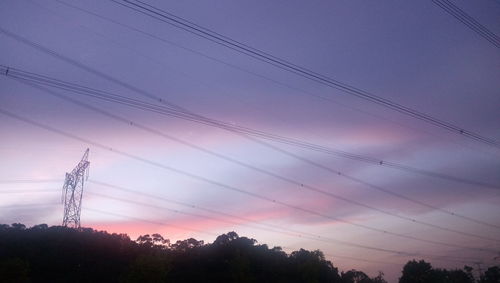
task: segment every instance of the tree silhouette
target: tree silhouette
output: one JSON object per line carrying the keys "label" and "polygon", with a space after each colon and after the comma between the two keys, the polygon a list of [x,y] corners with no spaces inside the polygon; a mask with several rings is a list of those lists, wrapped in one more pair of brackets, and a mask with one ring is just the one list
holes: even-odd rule
{"label": "tree silhouette", "polygon": [[403,268],[402,275],[398,283],[440,283],[438,277],[436,273],[433,269],[430,263],[421,260],[417,262],[416,260],[409,261]]}
{"label": "tree silhouette", "polygon": [[342,272],[341,275],[341,282],[344,283],[387,283],[383,277],[383,273],[379,271],[379,275],[373,278],[371,278],[363,272],[362,271],[358,271],[353,269],[346,272]]}
{"label": "tree silhouette", "polygon": [[500,267],[498,266],[494,266],[488,268],[483,275],[480,276],[480,283],[499,283],[500,281]]}
{"label": "tree silhouette", "polygon": [[[403,269],[402,276],[399,281],[401,283],[418,283],[422,282],[437,283],[474,283],[475,280],[472,274],[472,267],[466,266],[462,269],[447,270],[445,269],[433,269],[430,263],[428,263],[422,260],[418,261],[412,260],[405,265]],[[500,281],[491,281],[494,282],[499,283]],[[482,283],[481,279],[479,282]]]}
{"label": "tree silhouette", "polygon": [[[382,273],[372,279],[362,271],[354,270],[340,273],[320,250],[309,251],[303,249],[287,254],[279,247],[270,248],[264,244],[260,244],[254,239],[240,236],[234,231],[218,236],[213,243],[206,244],[202,241],[191,238],[173,243],[159,234],[147,234],[138,237],[136,241],[132,241],[126,234],[112,234],[87,228],[77,230],[64,227],[41,224],[28,228],[24,224],[17,223],[10,225],[0,224],[0,282],[271,282],[296,283],[309,282],[358,283],[386,283]],[[404,266],[400,283],[473,283],[472,268],[467,266],[457,270],[435,269],[428,262],[412,260]],[[500,267],[489,267],[477,283],[500,283]]]}
{"label": "tree silhouette", "polygon": [[29,268],[29,264],[21,259],[17,258],[10,258],[8,259],[0,260],[0,281],[5,282],[17,282],[21,283],[26,282],[30,282],[29,274],[30,272]]}

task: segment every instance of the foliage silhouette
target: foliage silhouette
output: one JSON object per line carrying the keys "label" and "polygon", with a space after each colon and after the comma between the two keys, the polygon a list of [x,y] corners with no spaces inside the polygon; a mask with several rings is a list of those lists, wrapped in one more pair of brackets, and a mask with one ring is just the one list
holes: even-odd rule
{"label": "foliage silhouette", "polygon": [[[126,234],[111,233],[84,228],[78,230],[59,226],[36,225],[29,228],[19,222],[11,225],[0,224],[0,281],[5,282],[283,282],[386,283],[381,272],[377,277],[371,278],[361,271],[353,270],[339,273],[338,269],[318,250],[312,251],[301,249],[288,254],[279,247],[270,248],[264,244],[258,244],[255,239],[239,236],[235,231],[218,236],[213,243],[206,244],[202,241],[191,238],[172,243],[159,234],[143,235],[133,242]],[[463,283],[476,282],[472,276],[473,270],[470,266],[456,270],[434,269],[428,262],[412,260],[404,266],[400,283],[434,282],[445,283]],[[500,283],[500,267],[489,267],[479,278],[479,283]]]}
{"label": "foliage silhouette", "polygon": [[403,267],[402,276],[398,283],[472,283],[476,282],[481,283],[500,283],[500,268],[497,266],[492,266],[483,274],[481,274],[479,280],[475,280],[473,273],[473,268],[465,265],[463,269],[448,270],[444,269],[434,269],[431,264],[422,260],[419,261],[413,260],[409,262]]}
{"label": "foliage silhouette", "polygon": [[320,251],[312,251],[300,250],[288,255],[278,247],[269,248],[265,245],[259,245],[256,240],[239,236],[234,231],[221,235],[211,244],[191,238],[172,243],[159,234],[143,235],[133,242],[126,234],[112,234],[87,228],[78,230],[57,226],[38,225],[28,228],[22,224],[17,223],[10,225],[0,224],[0,281],[15,282],[258,282],[339,282],[338,270],[326,259]]}
{"label": "foliage silhouette", "polygon": [[487,269],[484,274],[481,275],[479,283],[500,283],[500,267],[498,266],[492,266]]}

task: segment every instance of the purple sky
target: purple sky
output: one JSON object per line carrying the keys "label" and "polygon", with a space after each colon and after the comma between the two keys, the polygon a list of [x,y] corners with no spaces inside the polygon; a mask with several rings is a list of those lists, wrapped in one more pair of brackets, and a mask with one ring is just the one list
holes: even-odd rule
{"label": "purple sky", "polygon": [[[358,268],[373,276],[381,269],[389,280],[396,280],[403,264],[411,258],[425,258],[438,267],[463,267],[456,257],[467,258],[469,266],[477,259],[490,266],[500,245],[500,229],[449,215],[436,207],[500,227],[500,150],[359,99],[263,63],[107,1],[49,1],[9,0],[0,2],[0,28],[42,46],[87,67],[198,113],[218,120],[434,172],[497,185],[494,189],[429,177],[275,143],[276,147],[367,183],[356,182],[223,130],[59,91],[78,100],[133,121],[134,125],[120,122],[0,75],[0,107],[13,113],[133,155],[290,205],[286,207],[137,161],[0,114],[0,223],[20,222],[30,225],[40,223],[61,224],[60,190],[65,172],[72,170],[86,148],[90,147],[90,181],[85,188],[82,213],[82,225],[132,235],[159,232],[172,240],[193,237],[211,242],[216,235],[232,230],[271,246],[282,245],[287,251],[300,248],[321,249],[340,269]],[[500,141],[500,54],[497,48],[429,1],[146,1],[154,5],[217,32],[314,71],[478,133]],[[93,73],[36,49],[0,32],[0,64],[151,102],[148,98]],[[461,1],[452,1],[496,34],[500,34],[500,2],[491,0]],[[174,138],[271,173],[367,205],[363,206],[336,199],[179,143]],[[400,255],[345,245],[330,239],[403,252],[448,256],[446,260],[421,256]],[[360,225],[451,245],[448,246],[393,236],[367,229]],[[287,232],[273,233],[277,226],[323,237],[321,242]],[[229,217],[165,201],[160,197],[237,216]],[[381,213],[371,207],[442,228],[435,228]],[[115,21],[114,23],[62,4],[67,3]],[[144,193],[140,195],[98,184],[102,182]],[[55,180],[47,183],[12,183],[7,180]],[[170,137],[151,134],[135,126],[143,125]],[[376,190],[373,186],[410,198],[413,202]],[[154,35],[156,39],[115,23],[118,22]],[[321,213],[330,219],[295,209],[290,206]],[[373,263],[345,258],[363,258]],[[148,208],[132,201],[151,204]]]}

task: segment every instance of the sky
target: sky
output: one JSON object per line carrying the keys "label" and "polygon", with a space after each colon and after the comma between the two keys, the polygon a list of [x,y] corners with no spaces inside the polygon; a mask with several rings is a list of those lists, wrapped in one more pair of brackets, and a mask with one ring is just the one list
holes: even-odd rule
{"label": "sky", "polygon": [[[360,269],[373,276],[382,270],[391,283],[399,277],[402,266],[410,259],[426,259],[439,268],[462,268],[463,264],[489,266],[500,253],[500,149],[454,133],[267,64],[111,1],[29,0],[0,2],[0,65],[164,106],[150,97],[158,97],[198,115],[300,141],[457,178],[441,178],[355,160],[274,141],[256,139],[219,128],[88,97],[55,88],[43,89],[4,75],[0,76],[0,108],[18,116],[0,114],[0,223],[12,223],[61,225],[62,217],[61,191],[65,174],[74,168],[89,147],[90,177],[85,183],[81,214],[82,226],[136,236],[157,232],[174,241],[191,237],[211,243],[217,235],[232,231],[271,246],[281,246],[284,250],[319,249],[341,270]],[[146,0],[148,4],[297,65],[494,140],[500,141],[500,56],[499,49],[430,1],[164,1]],[[491,0],[471,1],[455,0],[455,4],[497,35],[500,31],[500,2]]]}

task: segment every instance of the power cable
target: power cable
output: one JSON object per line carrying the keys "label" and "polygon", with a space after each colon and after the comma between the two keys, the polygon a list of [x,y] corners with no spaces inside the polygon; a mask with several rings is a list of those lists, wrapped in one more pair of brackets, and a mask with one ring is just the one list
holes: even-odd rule
{"label": "power cable", "polygon": [[333,79],[318,73],[297,65],[228,37],[207,28],[201,26],[161,9],[138,0],[133,1],[127,0],[110,0],[110,1],[140,13],[188,32],[235,51],[289,72],[321,84],[341,91],[359,98],[385,107],[441,128],[500,149],[500,142],[494,139],[488,138],[472,131],[467,130],[462,127],[453,124],[395,102]]}
{"label": "power cable", "polygon": [[[405,129],[410,128],[414,130],[424,132],[429,135],[433,136],[437,136],[437,135],[425,130],[413,127],[383,116],[372,113],[350,105],[342,103],[327,96],[316,94],[295,86],[290,85],[269,77],[223,60],[199,51],[158,36],[151,33],[123,23],[102,15],[93,12],[84,8],[73,5],[60,0],[54,0],[62,5],[79,11],[105,21],[140,34],[166,45],[175,47],[210,60],[217,63],[270,82],[284,88],[298,92],[306,96],[312,96],[324,101],[350,109],[354,111],[386,121],[394,124]],[[470,147],[459,143],[455,141],[451,141],[463,147],[470,148]],[[96,32],[87,27],[83,26],[82,27],[95,33]],[[56,13],[50,10],[50,12],[56,14]],[[99,34],[99,36],[104,37],[103,35]],[[128,46],[124,46],[124,48],[128,48]],[[486,155],[490,157],[492,155]],[[63,17],[58,14],[58,16]]]}
{"label": "power cable", "polygon": [[[93,111],[112,119],[140,129],[152,134],[159,136],[166,139],[171,140],[215,157],[271,177],[308,190],[325,195],[332,198],[341,200],[355,205],[382,213],[387,215],[416,223],[430,227],[471,237],[489,240],[492,239],[477,235],[443,227],[390,212],[338,195],[288,177],[280,175],[233,158],[223,155],[202,147],[167,134],[163,132],[141,124],[119,115],[113,114],[100,108],[91,105],[41,87],[36,88],[46,93],[74,104]],[[450,215],[455,216],[477,223],[500,229],[500,226],[453,213],[419,201],[416,201],[412,199],[379,187],[337,171],[335,175],[343,177],[365,186],[406,200],[423,206],[427,208],[433,208]]]}
{"label": "power cable", "polygon": [[431,0],[434,4],[442,9],[463,24],[498,48],[500,48],[500,38],[494,33],[481,24],[471,16],[466,13],[461,9],[448,0]]}
{"label": "power cable", "polygon": [[[161,210],[167,210],[173,212],[201,218],[209,219],[215,221],[239,225],[268,231],[281,234],[323,242],[340,244],[355,247],[367,249],[368,248],[373,250],[373,247],[365,246],[321,236],[306,232],[297,231],[292,229],[288,229],[277,225],[266,224],[266,226],[272,227],[274,229],[268,229],[260,227],[256,227],[253,225],[249,225],[246,223],[239,223],[199,214],[191,213],[156,205],[112,196],[102,194],[98,193],[90,192],[90,194],[105,198],[112,199],[118,201]],[[155,199],[159,199],[163,201],[171,202],[172,201],[155,195],[144,194],[140,192],[128,189],[125,189],[125,191]],[[470,258],[466,258],[458,257],[458,258],[447,256],[430,255],[432,258],[443,258],[455,260],[463,260],[467,259],[470,260]],[[122,190],[125,188],[114,185],[110,185],[99,181],[94,181],[94,183],[112,187],[115,189]],[[233,218],[242,218],[240,217],[225,213],[222,213]],[[284,230],[292,233],[283,233],[285,232],[274,230],[276,229]],[[193,208],[193,205],[187,204],[183,204],[185,206]],[[398,252],[399,255],[403,255],[405,252]],[[212,210],[212,212],[216,212],[220,215],[220,212]],[[201,208],[196,205],[197,210]],[[257,222],[253,220],[250,222]],[[264,223],[260,223],[261,226]],[[430,257],[429,255],[424,256]]]}
{"label": "power cable", "polygon": [[491,252],[496,253],[496,251],[486,249],[465,247],[458,245],[420,238],[408,235],[392,232],[362,224],[352,222],[344,220],[312,210],[286,203],[277,199],[267,197],[213,180],[207,178],[165,165],[161,163],[128,153],[79,136],[64,131],[18,115],[2,108],[0,108],[0,113],[10,117],[47,130],[69,138],[77,140],[114,153],[120,155],[163,169],[203,182],[228,190],[237,192],[286,207],[331,220],[347,223],[351,225],[385,234],[431,244],[477,250],[484,252]]}
{"label": "power cable", "polygon": [[[299,231],[282,226],[265,223],[260,223],[255,220],[203,207],[196,205],[170,199],[154,194],[150,194],[138,191],[96,180],[89,180],[90,183],[149,198],[207,212],[235,219],[258,224],[259,226],[252,225],[244,223],[235,222],[198,214],[184,212],[179,210],[137,201],[102,194],[93,192],[86,192],[93,195],[114,200],[137,205],[166,210],[177,213],[204,218],[220,222],[234,224],[277,233],[285,234],[289,236],[293,236],[322,242],[339,244],[357,248],[366,249],[391,253],[401,256],[420,256],[447,261],[458,262],[468,262],[472,260],[479,260],[469,258],[438,255],[433,255],[405,252],[363,245],[344,241],[322,236],[308,232]],[[13,206],[0,207],[0,208],[26,207],[26,205],[11,205]],[[168,224],[147,220],[144,221],[160,225],[166,225]],[[40,206],[37,204],[29,204],[28,207],[35,206]],[[27,180],[33,182],[42,181],[44,180]],[[273,229],[264,228],[260,226],[266,226]],[[277,230],[287,231],[285,233]],[[61,204],[52,204],[56,206]],[[192,230],[198,232],[201,230]]]}
{"label": "power cable", "polygon": [[471,185],[477,186],[489,189],[500,190],[500,186],[483,182],[420,169],[409,166],[367,156],[352,153],[336,149],[326,147],[295,139],[261,131],[212,119],[186,111],[175,105],[168,107],[161,106],[107,92],[101,91],[88,87],[66,82],[45,76],[24,71],[0,65],[0,73],[10,77],[38,84],[45,85],[79,94],[88,96],[111,102],[120,104],[139,109],[203,124],[222,129],[239,134],[253,141],[274,149],[276,148],[265,142],[256,140],[255,137],[306,149],[370,164],[387,167],[415,174]]}
{"label": "power cable", "polygon": [[82,209],[108,215],[116,216],[118,217],[130,219],[142,222],[149,223],[161,226],[165,226],[174,227],[180,229],[182,229],[213,236],[218,236],[218,235],[214,233],[183,226],[162,222],[149,220],[141,218],[121,214],[102,210],[89,207],[82,207]]}

